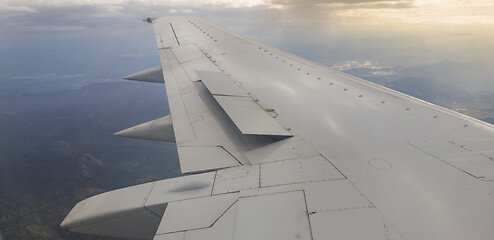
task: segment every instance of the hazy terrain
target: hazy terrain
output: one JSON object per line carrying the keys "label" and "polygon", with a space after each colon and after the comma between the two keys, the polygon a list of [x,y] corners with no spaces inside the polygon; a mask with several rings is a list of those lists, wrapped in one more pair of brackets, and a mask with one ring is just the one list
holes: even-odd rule
{"label": "hazy terrain", "polygon": [[[72,239],[85,238],[80,235],[63,232],[58,225],[75,203],[97,193],[177,175],[178,161],[175,147],[170,144],[122,138],[111,135],[117,131],[168,113],[163,86],[122,81],[104,83],[93,83],[79,88],[67,89],[51,92],[23,92],[20,88],[10,94],[2,93],[0,120],[0,227],[4,239]],[[61,84],[60,80],[52,80],[53,88]],[[17,88],[19,84],[10,81],[9,88]]]}

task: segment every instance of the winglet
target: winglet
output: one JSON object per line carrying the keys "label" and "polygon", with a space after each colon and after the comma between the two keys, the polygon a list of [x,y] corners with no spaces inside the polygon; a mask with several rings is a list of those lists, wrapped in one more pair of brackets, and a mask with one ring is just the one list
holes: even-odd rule
{"label": "winglet", "polygon": [[163,83],[164,79],[161,66],[157,66],[152,68],[129,75],[124,77],[124,79],[129,80],[141,81],[148,82],[159,83]]}
{"label": "winglet", "polygon": [[158,18],[153,18],[149,17],[142,20],[143,21],[149,23],[153,23],[155,19],[156,20]]}

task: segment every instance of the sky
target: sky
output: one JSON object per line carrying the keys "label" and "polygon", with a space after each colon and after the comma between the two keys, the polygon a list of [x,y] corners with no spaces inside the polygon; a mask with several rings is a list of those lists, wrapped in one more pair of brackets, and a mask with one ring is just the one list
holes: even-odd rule
{"label": "sky", "polygon": [[[143,18],[170,15],[193,15],[198,16],[259,41],[311,60],[389,86],[406,81],[419,89],[397,89],[416,93],[429,92],[424,99],[453,109],[476,108],[467,114],[480,118],[494,116],[494,106],[488,104],[494,94],[494,40],[494,1],[490,0],[266,0],[154,0],[150,1],[134,0],[1,0],[0,5],[0,83],[5,86],[7,82],[31,82],[50,92],[49,84],[43,84],[53,79],[66,80],[67,84],[54,87],[78,87],[90,82],[117,80],[121,77],[159,64],[152,28],[139,20]],[[431,83],[438,92],[430,91]],[[451,95],[460,96],[451,100]]]}

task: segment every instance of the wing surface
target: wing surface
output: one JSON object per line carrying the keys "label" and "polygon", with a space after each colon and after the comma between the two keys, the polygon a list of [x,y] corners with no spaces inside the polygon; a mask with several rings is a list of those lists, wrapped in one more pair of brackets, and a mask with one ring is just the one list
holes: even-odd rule
{"label": "wing surface", "polygon": [[[148,139],[169,139],[173,136],[177,145],[182,173],[189,173],[182,177],[143,184],[98,195],[77,204],[61,225],[68,230],[82,233],[124,238],[161,239],[491,239],[494,234],[494,128],[489,124],[331,69],[254,41],[198,18],[186,16],[148,19],[154,26],[161,62],[162,77],[155,77],[157,67],[132,77],[142,81],[165,83],[171,115],[162,119]],[[138,126],[139,132],[125,130],[125,136],[134,135],[144,139],[150,130],[142,129],[155,121]],[[160,130],[165,137],[155,135]]]}

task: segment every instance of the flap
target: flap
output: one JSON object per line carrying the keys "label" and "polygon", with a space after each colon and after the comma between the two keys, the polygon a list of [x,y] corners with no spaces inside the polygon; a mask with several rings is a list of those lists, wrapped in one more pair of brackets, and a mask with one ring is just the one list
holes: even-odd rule
{"label": "flap", "polygon": [[264,135],[293,136],[289,132],[278,123],[273,117],[269,115],[267,111],[260,106],[251,98],[231,79],[222,72],[200,71],[195,71],[195,72],[213,96],[237,127],[243,134]]}
{"label": "flap", "polygon": [[156,233],[157,235],[182,231],[187,231],[196,229],[209,228],[238,200],[238,193],[233,194],[226,194],[186,200],[169,203]]}
{"label": "flap", "polygon": [[248,97],[248,95],[240,88],[229,78],[224,74],[220,72],[200,71],[196,70],[195,72],[213,95],[220,95],[233,96]]}
{"label": "flap", "polygon": [[243,134],[264,135],[291,136],[293,135],[289,132],[278,123],[274,118],[269,115],[267,111],[263,109],[250,98],[242,98],[236,97],[215,95],[214,97],[239,129]]}

